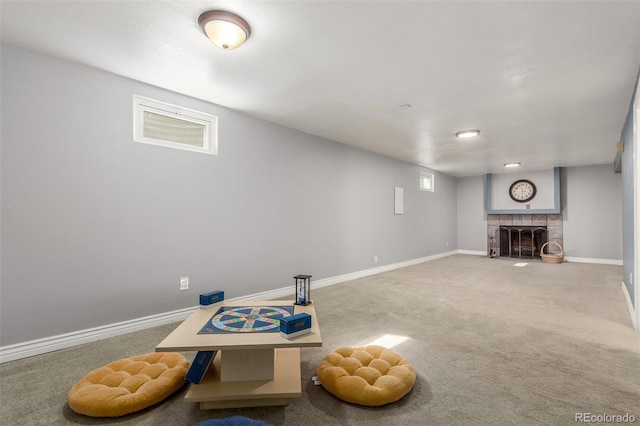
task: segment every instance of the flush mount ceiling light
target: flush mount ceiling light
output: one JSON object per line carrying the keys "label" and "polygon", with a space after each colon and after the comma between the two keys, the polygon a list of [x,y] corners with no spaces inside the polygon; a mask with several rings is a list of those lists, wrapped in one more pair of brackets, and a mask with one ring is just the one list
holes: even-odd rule
{"label": "flush mount ceiling light", "polygon": [[459,138],[469,138],[477,136],[480,134],[480,130],[462,130],[464,131],[459,131],[455,133],[455,136]]}
{"label": "flush mount ceiling light", "polygon": [[504,167],[509,168],[518,167],[522,164],[519,162],[516,162],[512,163],[506,163],[505,162]]}
{"label": "flush mount ceiling light", "polygon": [[249,24],[242,18],[230,12],[219,10],[211,10],[200,14],[198,21],[199,25],[210,40],[219,47],[226,50],[231,50],[235,49],[244,43],[249,38],[251,31]]}

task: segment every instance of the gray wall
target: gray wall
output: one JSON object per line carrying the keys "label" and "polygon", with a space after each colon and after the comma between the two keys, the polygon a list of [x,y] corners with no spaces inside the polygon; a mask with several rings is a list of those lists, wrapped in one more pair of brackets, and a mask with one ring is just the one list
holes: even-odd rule
{"label": "gray wall", "polygon": [[561,173],[563,228],[564,251],[566,256],[619,260],[623,258],[622,249],[622,213],[620,207],[622,203],[622,188],[621,175],[614,172],[613,164],[579,167],[563,168]]}
{"label": "gray wall", "polygon": [[[194,306],[200,292],[221,288],[229,299],[292,285],[294,274],[309,273],[316,280],[456,249],[456,179],[436,173],[436,193],[418,191],[419,167],[279,126],[220,107],[117,76],[2,44],[1,272],[0,345],[7,345]],[[132,142],[132,97],[135,93],[219,116],[219,156],[211,156]],[[405,215],[393,215],[394,186],[404,186]],[[180,276],[190,276],[190,291],[178,291]]]}
{"label": "gray wall", "polygon": [[[436,193],[418,191],[419,167],[275,125],[217,106],[110,74],[2,44],[1,203],[0,345],[7,345],[189,307],[196,304],[199,291],[225,289],[228,299],[292,285],[294,274],[309,273],[316,280],[452,250],[486,251],[485,176],[456,179],[436,172]],[[615,259],[624,257],[625,281],[633,300],[633,290],[628,278],[633,262],[633,212],[628,212],[633,192],[631,143],[626,143],[622,177],[613,174],[611,165],[563,169],[565,247],[568,256]],[[132,142],[132,94],[146,96],[219,116],[219,156],[211,156]],[[405,215],[393,215],[393,186],[404,186]],[[180,276],[190,276],[190,290],[182,293],[178,289]],[[632,121],[628,119],[621,138],[632,142]],[[590,238],[582,229],[606,222]]]}
{"label": "gray wall", "polygon": [[485,195],[486,187],[486,181],[485,176],[477,176],[472,177],[458,178],[457,183],[457,190],[458,208],[457,212],[458,234],[458,248],[463,250],[478,251],[487,251],[487,236],[486,199]]}
{"label": "gray wall", "polygon": [[[518,171],[507,173],[491,174],[491,200],[492,205],[488,206],[490,211],[495,209],[492,213],[500,214],[499,210],[504,210],[511,211],[523,214],[537,214],[536,210],[552,210],[556,207],[555,202],[556,198],[555,183],[555,179],[556,173],[554,169],[546,169],[548,170],[526,171],[522,172]],[[534,199],[525,203],[516,202],[509,196],[509,190],[512,184],[518,179],[527,179],[535,184],[537,191]]]}
{"label": "gray wall", "polygon": [[[567,256],[600,259],[609,259],[618,260],[622,259],[622,216],[620,206],[622,202],[622,184],[620,175],[614,173],[612,164],[579,167],[563,168],[561,172],[562,211],[564,219],[564,247]],[[487,228],[484,195],[485,176],[458,178],[458,248],[462,250],[486,250]]]}
{"label": "gray wall", "polygon": [[[624,284],[630,296],[631,301],[635,304],[635,290],[631,278],[631,274],[634,273],[635,265],[634,227],[640,225],[635,223],[634,203],[634,170],[636,166],[634,161],[633,108],[639,83],[637,78],[624,126],[621,132],[620,140],[624,142],[624,151],[622,154],[622,176],[623,196],[622,205],[623,239],[623,278]],[[638,277],[634,277],[637,286]],[[638,307],[634,306],[637,312]]]}

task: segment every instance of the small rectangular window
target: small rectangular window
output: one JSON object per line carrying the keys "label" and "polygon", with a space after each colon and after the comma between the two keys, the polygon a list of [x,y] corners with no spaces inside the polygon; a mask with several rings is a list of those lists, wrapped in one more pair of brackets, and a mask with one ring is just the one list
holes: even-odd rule
{"label": "small rectangular window", "polygon": [[139,96],[134,96],[134,141],[144,143],[217,155],[217,117],[212,115],[200,112]]}
{"label": "small rectangular window", "polygon": [[434,174],[432,173],[425,172],[421,171],[420,174],[420,189],[424,191],[434,192]]}

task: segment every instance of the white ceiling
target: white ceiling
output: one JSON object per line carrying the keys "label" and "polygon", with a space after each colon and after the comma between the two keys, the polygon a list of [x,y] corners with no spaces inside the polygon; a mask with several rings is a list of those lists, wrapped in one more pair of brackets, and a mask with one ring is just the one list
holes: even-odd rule
{"label": "white ceiling", "polygon": [[[271,1],[1,1],[1,41],[81,63],[242,111],[286,126],[458,176],[504,172],[503,163],[520,161],[526,171],[555,167],[612,163],[640,65],[640,1],[511,1]],[[253,29],[248,42],[235,51],[224,51],[214,46],[196,25],[199,14],[210,9],[230,10],[244,17]],[[464,129],[482,129],[480,138],[456,141],[454,132]],[[410,103],[410,109],[397,108]]]}

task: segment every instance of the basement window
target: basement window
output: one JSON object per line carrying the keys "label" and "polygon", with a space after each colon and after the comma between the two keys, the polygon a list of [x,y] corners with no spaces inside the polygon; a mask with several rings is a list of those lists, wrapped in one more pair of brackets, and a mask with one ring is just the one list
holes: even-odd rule
{"label": "basement window", "polygon": [[133,96],[134,112],[134,141],[144,143],[185,150],[217,155],[217,117],[212,115],[143,97]]}
{"label": "basement window", "polygon": [[434,192],[434,174],[432,173],[421,171],[420,174],[420,190],[432,192]]}

